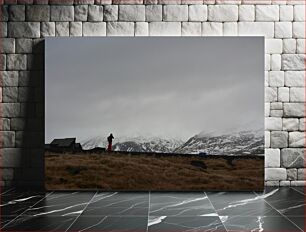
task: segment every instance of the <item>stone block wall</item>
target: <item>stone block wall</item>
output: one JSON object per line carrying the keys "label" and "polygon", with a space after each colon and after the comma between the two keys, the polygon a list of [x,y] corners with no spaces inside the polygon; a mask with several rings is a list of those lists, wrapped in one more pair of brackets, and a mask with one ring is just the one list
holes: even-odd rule
{"label": "stone block wall", "polygon": [[[305,46],[305,0],[1,0],[0,29],[1,33],[0,46],[0,109],[1,115],[0,128],[1,186],[42,186],[44,175],[43,145],[44,137],[44,38],[50,36],[217,36],[242,36],[246,35],[265,36],[265,86],[266,148],[265,171],[266,185],[296,186],[305,184]],[[216,68],[222,68],[222,64],[216,64]]]}

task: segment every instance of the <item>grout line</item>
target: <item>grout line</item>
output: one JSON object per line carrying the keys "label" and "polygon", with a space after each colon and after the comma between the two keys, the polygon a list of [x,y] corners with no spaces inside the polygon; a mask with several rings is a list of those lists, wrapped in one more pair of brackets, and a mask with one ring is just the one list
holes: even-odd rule
{"label": "grout line", "polygon": [[99,192],[96,191],[94,195],[88,202],[84,208],[83,207],[82,213],[79,214],[71,224],[65,231],[66,232],[67,232],[78,219],[83,213],[86,209],[88,206],[92,201],[97,194]]}
{"label": "grout line", "polygon": [[217,213],[217,212],[214,206],[206,193],[206,192],[203,193],[206,195],[208,200],[216,213]]}
{"label": "grout line", "polygon": [[220,218],[220,217],[217,211],[209,198],[209,197],[206,192],[202,192],[207,196],[207,198],[213,208],[215,212],[218,216],[219,219],[224,227],[226,231],[228,231],[226,227]]}
{"label": "grout line", "polygon": [[303,195],[304,195],[306,194],[298,190],[293,187],[290,187],[290,188],[299,193]]}
{"label": "grout line", "polygon": [[148,232],[149,226],[149,221],[150,211],[151,199],[150,198],[151,198],[150,194],[151,196],[151,191],[149,191],[149,198],[148,208],[148,212],[147,225],[146,232]]}
{"label": "grout line", "polygon": [[[305,230],[302,229],[291,220],[285,215],[282,213],[277,209],[273,206],[264,198],[263,200],[270,206],[275,210],[283,217],[289,221],[299,229],[303,232]],[[254,193],[257,195],[255,191]]]}
{"label": "grout line", "polygon": [[[38,203],[45,199],[54,192],[51,192],[49,193],[44,197],[38,201],[34,204],[32,205],[27,209],[20,214],[16,216],[16,217],[11,220],[6,224],[2,227],[1,226],[0,231],[2,231],[2,229],[3,229],[8,225],[15,221],[20,217],[26,212],[30,209],[37,205]],[[3,216],[5,216],[4,214]]]}

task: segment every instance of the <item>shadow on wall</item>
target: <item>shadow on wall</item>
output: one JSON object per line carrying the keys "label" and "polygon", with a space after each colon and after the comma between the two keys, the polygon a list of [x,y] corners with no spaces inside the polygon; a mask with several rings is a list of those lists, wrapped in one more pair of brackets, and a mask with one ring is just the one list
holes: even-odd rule
{"label": "shadow on wall", "polygon": [[33,44],[32,55],[28,56],[28,71],[23,75],[19,75],[19,78],[25,78],[19,82],[28,87],[19,87],[19,94],[20,98],[19,100],[21,107],[21,115],[25,121],[24,121],[22,130],[16,132],[16,147],[20,148],[21,154],[19,164],[19,168],[15,170],[13,180],[13,185],[18,186],[29,186],[33,187],[44,188],[44,180],[45,176],[44,171],[44,136],[45,98],[45,77],[44,73],[45,67],[44,61],[45,57],[44,52],[45,41],[40,39]]}

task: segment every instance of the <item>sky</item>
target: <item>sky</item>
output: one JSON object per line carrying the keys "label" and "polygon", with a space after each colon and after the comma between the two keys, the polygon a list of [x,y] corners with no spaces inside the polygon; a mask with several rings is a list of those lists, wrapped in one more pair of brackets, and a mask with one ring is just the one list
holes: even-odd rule
{"label": "sky", "polygon": [[140,136],[147,137],[175,138],[185,140],[199,133],[226,133],[239,130],[264,129],[264,37],[117,37],[67,38],[61,38],[47,38],[45,44],[45,94],[46,98],[45,142],[49,143],[55,138],[76,137],[78,141],[97,136],[106,136],[113,132],[115,138]]}

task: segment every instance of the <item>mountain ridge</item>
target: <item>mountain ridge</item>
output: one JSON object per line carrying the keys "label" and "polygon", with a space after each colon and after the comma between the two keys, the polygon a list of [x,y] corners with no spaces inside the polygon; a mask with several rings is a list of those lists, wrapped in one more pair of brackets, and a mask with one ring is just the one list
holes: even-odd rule
{"label": "mountain ridge", "polygon": [[[204,133],[202,132],[189,138],[186,142],[178,139],[168,139],[157,137],[147,137],[147,138],[139,136],[130,138],[126,137],[120,139],[119,141],[115,139],[113,145],[113,151],[143,152],[170,153],[198,154],[201,153],[209,155],[249,155],[264,154],[264,134],[263,130],[256,130],[250,131],[246,130],[237,132],[217,135],[212,133]],[[107,147],[107,139],[101,136],[97,136],[81,141],[82,146],[85,151],[97,147]]]}
{"label": "mountain ridge", "polygon": [[205,153],[211,155],[224,155],[222,154],[231,155],[261,154],[265,153],[264,152],[264,131],[254,130],[256,131],[241,131],[239,132],[213,136],[209,134],[204,135],[203,133],[198,134],[192,137],[184,144],[180,147],[174,150],[174,152],[181,153],[188,153],[192,154],[199,153]]}

